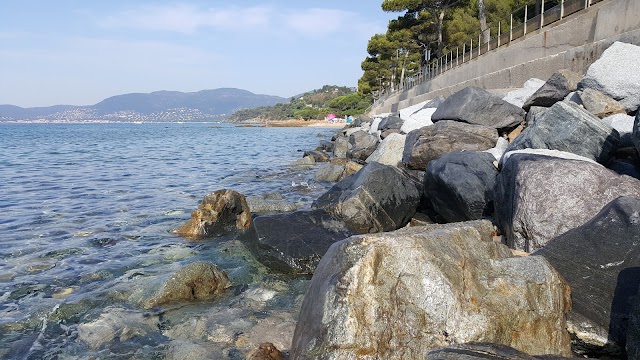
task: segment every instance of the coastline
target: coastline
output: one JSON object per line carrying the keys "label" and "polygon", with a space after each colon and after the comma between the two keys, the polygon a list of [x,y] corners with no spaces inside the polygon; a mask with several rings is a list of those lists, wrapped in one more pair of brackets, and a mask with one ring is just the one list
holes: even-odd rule
{"label": "coastline", "polygon": [[247,125],[245,126],[266,127],[310,127],[323,128],[340,129],[344,127],[349,124],[342,122],[330,123],[325,120],[311,120],[289,119],[284,120],[255,120],[251,122],[247,122],[235,123],[240,126]]}

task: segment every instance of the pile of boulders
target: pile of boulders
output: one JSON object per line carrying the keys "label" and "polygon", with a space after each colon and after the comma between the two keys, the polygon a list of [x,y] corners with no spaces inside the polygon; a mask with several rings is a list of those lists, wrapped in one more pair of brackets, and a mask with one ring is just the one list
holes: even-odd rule
{"label": "pile of boulders", "polygon": [[523,88],[500,96],[478,88],[466,88],[445,99],[436,99],[397,113],[359,119],[314,150],[305,153],[304,164],[315,164],[317,180],[337,183],[313,203],[311,210],[259,216],[245,222],[243,201],[234,201],[222,225],[202,220],[202,213],[211,209],[202,205],[191,222],[204,230],[210,223],[223,230],[240,228],[245,242],[262,263],[282,273],[314,274],[301,311],[291,350],[292,359],[382,358],[387,359],[532,359],[538,356],[570,357],[574,355],[621,359],[640,355],[640,179],[640,111],[640,76],[634,67],[640,56],[640,47],[616,42],[582,75],[566,70],[557,71],[546,83],[532,78]]}

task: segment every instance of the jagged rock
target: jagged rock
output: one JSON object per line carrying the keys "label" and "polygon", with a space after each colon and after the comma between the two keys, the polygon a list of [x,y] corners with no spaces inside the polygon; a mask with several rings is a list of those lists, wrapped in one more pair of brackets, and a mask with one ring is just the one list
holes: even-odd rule
{"label": "jagged rock", "polygon": [[589,161],[563,159],[545,155],[524,153],[508,153],[503,156],[501,170],[496,182],[496,209],[495,218],[506,238],[506,242],[511,248],[530,252],[543,247],[548,241],[565,232],[582,225],[590,219],[605,205],[617,197],[627,195],[640,196],[640,181],[626,176],[620,176],[600,165]]}
{"label": "jagged rock", "polygon": [[348,150],[352,147],[351,146],[347,137],[337,137],[334,143],[334,148],[333,153],[336,158],[346,158]]}
{"label": "jagged rock", "polygon": [[222,189],[206,195],[196,210],[192,212],[190,220],[175,231],[178,235],[182,236],[198,238],[214,236],[219,234],[230,233],[246,230],[251,224],[251,213],[244,195],[232,190]]}
{"label": "jagged rock", "polygon": [[283,200],[276,200],[267,198],[267,197],[250,196],[245,199],[252,213],[256,214],[259,213],[263,214],[266,213],[289,212],[297,210],[297,205],[293,203]]}
{"label": "jagged rock", "polygon": [[544,248],[534,253],[546,258],[570,285],[573,305],[569,317],[569,330],[578,341],[578,345],[573,347],[582,354],[593,355],[588,352],[603,346],[597,353],[609,353],[609,355],[620,355],[624,350],[627,337],[627,326],[633,302],[637,298],[640,282],[640,197],[619,197],[606,205],[597,215],[581,226],[570,230],[548,242]]}
{"label": "jagged rock", "polygon": [[509,92],[503,97],[503,100],[514,105],[522,108],[526,100],[530,98],[537,90],[545,84],[545,81],[537,78],[533,78],[528,80],[524,83],[522,88],[516,89]]}
{"label": "jagged rock", "polygon": [[226,273],[214,265],[206,262],[196,262],[183,267],[174,274],[158,289],[156,293],[144,302],[143,307],[147,309],[164,304],[181,301],[205,300],[209,300],[213,299],[226,290],[229,286],[229,279]]}
{"label": "jagged rock", "polygon": [[398,166],[402,161],[402,155],[405,145],[406,135],[392,134],[384,138],[374,152],[366,159],[365,163],[376,162],[386,165]]}
{"label": "jagged rock", "polygon": [[352,148],[347,151],[347,158],[356,161],[360,161],[364,162],[367,157],[371,155],[378,145],[378,139],[376,136],[367,133],[363,131],[359,131],[354,133],[349,137],[349,142]]}
{"label": "jagged rock", "polygon": [[570,307],[570,290],[561,278],[542,257],[513,257],[507,247],[492,240],[493,226],[489,220],[405,228],[394,232],[354,236],[331,246],[318,266],[304,299],[292,344],[292,359],[345,359],[357,357],[387,359],[421,359],[432,349],[457,343],[484,341],[504,344],[532,354],[571,355],[570,339],[565,327],[565,316]]}
{"label": "jagged rock", "polygon": [[525,122],[527,126],[532,126],[538,118],[542,117],[543,115],[548,109],[547,107],[533,106],[532,106],[527,113]]}
{"label": "jagged rock", "polygon": [[558,102],[549,109],[510,144],[507,151],[531,148],[549,149],[569,152],[592,159],[601,163],[606,163],[610,157],[610,153],[617,148],[619,141],[619,135],[617,131],[576,104],[562,102]]}
{"label": "jagged rock", "polygon": [[312,208],[322,209],[344,220],[349,227],[360,233],[387,231],[394,230],[406,225],[416,210],[420,197],[420,193],[416,185],[411,178],[396,167],[370,162],[355,174],[348,177],[336,184],[313,203]]}
{"label": "jagged rock", "polygon": [[616,114],[604,118],[601,120],[613,128],[619,133],[620,137],[619,147],[633,147],[633,135],[634,117],[624,114]]}
{"label": "jagged rock", "polygon": [[247,356],[247,360],[280,360],[284,359],[283,354],[271,343],[261,343],[257,349]]}
{"label": "jagged rock", "polygon": [[537,106],[550,107],[557,102],[561,101],[570,93],[576,90],[581,79],[581,75],[566,69],[562,69],[551,75],[551,76],[524,104],[522,108],[528,111],[531,106]]}
{"label": "jagged rock", "polygon": [[303,157],[307,157],[309,156],[313,158],[315,163],[322,162],[326,162],[330,160],[329,156],[325,153],[321,151],[305,151]]}
{"label": "jagged rock", "polygon": [[145,337],[156,332],[159,325],[158,318],[154,316],[145,316],[140,312],[121,308],[107,307],[101,315],[95,320],[91,322],[78,324],[77,337],[91,349],[97,350],[102,349],[111,344],[117,339],[117,345],[138,337]]}
{"label": "jagged rock", "polygon": [[430,351],[426,356],[426,360],[560,360],[569,358],[554,356],[532,356],[505,345],[489,343],[467,343],[465,344],[456,344]]}
{"label": "jagged rock", "polygon": [[600,91],[618,101],[624,106],[627,112],[635,112],[640,104],[640,74],[637,70],[637,61],[640,56],[640,47],[630,44],[619,42],[615,42],[607,49],[602,54],[600,58],[591,64],[579,85],[580,89],[591,88]]}
{"label": "jagged rock", "polygon": [[429,162],[425,176],[425,195],[431,202],[435,211],[449,222],[472,220],[479,219],[492,215],[494,208],[494,188],[498,171],[493,163],[495,159],[492,154],[480,152],[458,152],[443,155],[439,159]]}
{"label": "jagged rock", "polygon": [[506,130],[514,128],[524,121],[525,112],[521,108],[507,102],[483,89],[475,87],[468,87],[450,96],[439,106],[430,119],[435,123],[444,120],[451,120],[490,127],[500,130]]}
{"label": "jagged rock", "polygon": [[589,88],[585,88],[584,90],[578,92],[580,99],[580,103],[584,106],[587,111],[600,118],[604,118],[611,115],[618,114],[626,114],[624,106],[610,97],[597,90]]}
{"label": "jagged rock", "polygon": [[286,214],[259,216],[254,219],[252,228],[243,235],[242,239],[260,262],[275,270],[287,273],[298,274],[312,274],[321,258],[329,247],[335,242],[346,238],[354,234],[343,221],[339,220],[322,210],[313,210],[311,211],[298,211]]}
{"label": "jagged rock", "polygon": [[402,127],[403,123],[403,120],[396,114],[391,114],[391,115],[384,117],[381,121],[378,126],[378,130],[382,131],[383,132],[387,130],[394,129],[398,130]]}
{"label": "jagged rock", "polygon": [[438,158],[447,153],[466,150],[467,151],[481,151],[493,148],[497,141],[498,137],[497,131],[493,128],[484,126],[467,124],[454,121],[440,121],[432,126],[424,127],[410,132],[407,136],[403,153],[402,163],[410,169],[421,170],[425,170],[428,162]]}

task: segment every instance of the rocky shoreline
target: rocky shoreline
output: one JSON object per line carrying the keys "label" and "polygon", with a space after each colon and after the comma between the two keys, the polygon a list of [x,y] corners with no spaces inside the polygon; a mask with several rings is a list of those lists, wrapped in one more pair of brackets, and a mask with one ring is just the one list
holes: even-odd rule
{"label": "rocky shoreline", "polygon": [[[583,75],[561,70],[546,81],[531,79],[524,87],[499,96],[478,88],[467,88],[445,99],[436,99],[396,113],[361,118],[337,133],[331,141],[323,141],[293,165],[315,170],[316,180],[336,183],[306,210],[294,210],[278,199],[248,199],[233,190],[220,190],[206,196],[190,220],[176,232],[192,239],[236,233],[255,258],[272,272],[301,277],[312,275],[289,346],[279,350],[272,344],[264,343],[245,357],[249,359],[555,359],[568,358],[637,359],[640,355],[640,156],[640,79],[632,65],[640,58],[640,47],[616,42]],[[215,299],[232,288],[228,277],[213,264],[195,263],[180,270],[140,304],[149,309],[177,302]]]}

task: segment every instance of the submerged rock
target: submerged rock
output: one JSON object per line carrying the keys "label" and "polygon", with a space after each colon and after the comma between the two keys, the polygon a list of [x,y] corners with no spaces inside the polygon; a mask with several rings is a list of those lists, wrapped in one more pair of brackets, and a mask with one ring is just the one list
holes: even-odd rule
{"label": "submerged rock", "polygon": [[507,247],[492,240],[494,229],[489,221],[470,222],[405,228],[394,232],[354,236],[333,245],[322,259],[313,277],[302,306],[292,345],[292,359],[346,359],[350,358],[419,359],[435,348],[463,342],[486,341],[507,345],[532,354],[571,355],[570,339],[566,329],[565,316],[570,307],[569,287],[542,257],[513,257]]}
{"label": "submerged rock", "polygon": [[259,347],[247,356],[247,360],[279,360],[284,359],[283,354],[271,343],[261,343]]}
{"label": "submerged rock", "polygon": [[102,349],[111,345],[117,345],[136,338],[144,337],[157,332],[158,320],[156,317],[146,317],[142,313],[121,308],[108,307],[96,320],[78,325],[78,338],[85,343],[91,349],[97,350]]}
{"label": "submerged rock", "polygon": [[251,213],[244,195],[232,190],[225,189],[223,190],[218,190],[205,196],[197,210],[193,211],[190,220],[175,231],[178,235],[197,238],[214,236],[220,234],[246,230],[251,224]]}
{"label": "submerged rock", "polygon": [[144,302],[143,306],[148,309],[157,306],[178,301],[209,300],[213,299],[226,290],[229,286],[229,279],[226,273],[214,265],[206,262],[196,262],[183,267],[170,277],[157,291],[153,296]]}

